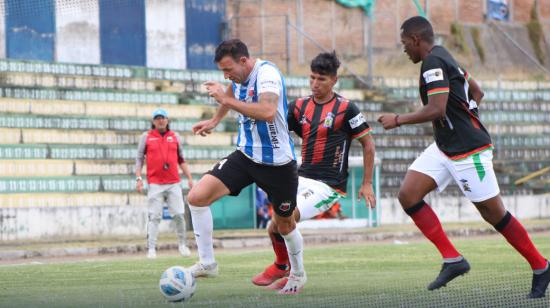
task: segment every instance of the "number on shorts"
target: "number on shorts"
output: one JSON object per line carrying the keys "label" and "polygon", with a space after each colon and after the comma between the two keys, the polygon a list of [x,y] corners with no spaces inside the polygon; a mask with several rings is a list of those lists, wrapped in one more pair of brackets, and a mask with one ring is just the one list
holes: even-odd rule
{"label": "number on shorts", "polygon": [[218,168],[220,171],[225,163],[226,163],[227,159],[224,159],[220,161],[219,164]]}

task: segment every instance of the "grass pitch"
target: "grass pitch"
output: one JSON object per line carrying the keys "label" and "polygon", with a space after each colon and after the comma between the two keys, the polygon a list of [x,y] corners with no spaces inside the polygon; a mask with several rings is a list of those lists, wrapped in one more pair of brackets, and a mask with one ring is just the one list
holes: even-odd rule
{"label": "grass pitch", "polygon": [[[162,272],[167,268],[174,265],[190,266],[195,260],[172,256],[163,257],[161,252],[158,259],[151,261],[142,256],[113,257],[107,260],[88,260],[41,264],[9,265],[0,266],[0,307],[178,307],[182,306],[189,307],[550,307],[549,299],[529,300],[525,298],[530,289],[531,273],[529,265],[499,236],[453,240],[457,247],[468,259],[472,267],[470,273],[455,280],[446,287],[436,291],[427,291],[426,286],[438,273],[441,265],[439,255],[431,243],[424,241],[405,244],[373,243],[339,245],[305,248],[305,264],[308,275],[308,283],[302,293],[296,296],[283,296],[251,284],[250,278],[265,267],[272,259],[272,253],[269,249],[257,250],[234,250],[218,251],[217,258],[220,268],[220,277],[212,279],[198,279],[195,296],[187,303],[167,303],[158,290],[158,281]],[[535,236],[534,240],[543,254],[550,255],[550,239],[546,236]]]}

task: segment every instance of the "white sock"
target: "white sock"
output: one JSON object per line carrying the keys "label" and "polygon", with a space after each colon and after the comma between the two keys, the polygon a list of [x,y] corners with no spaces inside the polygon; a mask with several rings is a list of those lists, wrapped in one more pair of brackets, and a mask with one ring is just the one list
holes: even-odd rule
{"label": "white sock", "polygon": [[304,271],[303,260],[303,238],[301,234],[297,228],[293,230],[293,231],[286,235],[282,235],[283,239],[284,238],[288,253],[291,266],[291,273],[295,274],[299,276],[303,275]]}
{"label": "white sock", "polygon": [[150,214],[148,215],[147,230],[147,244],[149,250],[155,250],[156,248],[157,239],[159,231],[159,226],[161,219],[160,215]]}
{"label": "white sock", "polygon": [[197,245],[199,256],[199,260],[201,264],[206,265],[210,264],[215,263],[214,253],[213,248],[213,240],[212,236],[213,230],[213,220],[210,208],[209,206],[202,207],[198,207],[189,205],[195,237]]}
{"label": "white sock", "polygon": [[182,245],[186,246],[186,231],[184,214],[180,214],[178,215],[174,215],[173,219],[175,223],[176,231],[177,236],[179,241],[179,244]]}

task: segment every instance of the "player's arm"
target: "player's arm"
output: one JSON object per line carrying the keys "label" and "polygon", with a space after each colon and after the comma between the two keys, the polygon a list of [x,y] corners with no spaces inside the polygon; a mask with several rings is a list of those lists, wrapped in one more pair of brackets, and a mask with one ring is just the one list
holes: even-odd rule
{"label": "player's arm", "polygon": [[138,144],[137,153],[135,161],[135,165],[136,185],[136,190],[141,193],[143,189],[142,170],[145,158],[146,145],[147,133],[142,134],[142,135]]}
{"label": "player's arm", "polygon": [[214,82],[205,83],[210,94],[219,104],[225,108],[234,110],[244,115],[257,120],[272,122],[275,118],[279,98],[278,94],[271,92],[260,93],[258,103],[251,104],[240,101],[231,96],[220,93],[220,85]]}
{"label": "player's arm", "polygon": [[434,121],[445,117],[447,101],[449,96],[449,80],[446,71],[446,65],[438,58],[434,56],[428,56],[422,64],[421,72],[427,94],[428,103],[418,111],[401,115],[393,114],[384,114],[377,120],[382,124],[385,129],[391,129],[406,124],[414,124]]}
{"label": "player's arm", "polygon": [[473,78],[469,77],[468,79],[469,91],[472,98],[477,104],[479,106],[483,97],[484,97],[484,93],[479,85]]}
{"label": "player's arm", "polygon": [[361,199],[362,197],[366,199],[367,205],[370,205],[373,209],[376,205],[376,199],[374,193],[372,182],[374,166],[375,150],[375,145],[371,134],[368,133],[357,139],[361,143],[363,155],[363,180],[361,186],[359,190],[358,198]]}
{"label": "player's arm", "polygon": [[257,120],[260,120],[269,122],[273,122],[275,118],[277,110],[279,98],[277,94],[270,92],[266,92],[259,95],[258,103],[252,104],[247,103],[233,99],[229,99],[229,101],[225,102],[230,108],[244,115]]}
{"label": "player's arm", "polygon": [[[193,125],[192,129],[193,133],[198,134],[202,136],[206,136],[206,135],[211,133],[212,129],[214,129],[228,113],[229,109],[228,107],[220,104],[214,115],[211,119],[201,121]],[[224,96],[233,97],[233,90],[231,85],[228,86],[226,91],[223,91],[223,85],[216,83],[219,87],[222,93],[219,95]]]}
{"label": "player's arm", "polygon": [[351,136],[352,139],[356,139],[361,143],[363,155],[363,180],[358,193],[358,199],[364,198],[368,206],[375,207],[376,201],[372,184],[373,173],[375,153],[375,147],[373,139],[371,135],[372,129],[368,124],[364,116],[356,105],[352,103],[350,103],[345,115],[345,122],[343,129],[347,131]]}
{"label": "player's arm", "polygon": [[420,123],[429,122],[445,117],[446,107],[447,102],[448,98],[448,92],[428,96],[428,104],[418,111],[399,115],[394,115],[393,118],[394,126],[391,128],[406,124],[415,124]]}

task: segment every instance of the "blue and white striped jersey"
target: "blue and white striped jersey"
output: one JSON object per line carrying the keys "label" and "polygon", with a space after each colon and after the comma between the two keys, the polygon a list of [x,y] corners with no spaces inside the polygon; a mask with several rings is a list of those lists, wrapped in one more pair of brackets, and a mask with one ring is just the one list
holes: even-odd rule
{"label": "blue and white striped jersey", "polygon": [[260,94],[267,92],[276,93],[279,97],[278,107],[274,122],[268,122],[254,119],[239,113],[239,129],[237,147],[240,151],[255,162],[268,165],[283,165],[295,159],[293,139],[290,136],[287,123],[288,103],[286,95],[286,88],[284,82],[284,78],[275,65],[269,62],[257,59],[254,67],[247,80],[241,84],[233,83],[232,87],[235,98],[246,103],[258,103]]}

